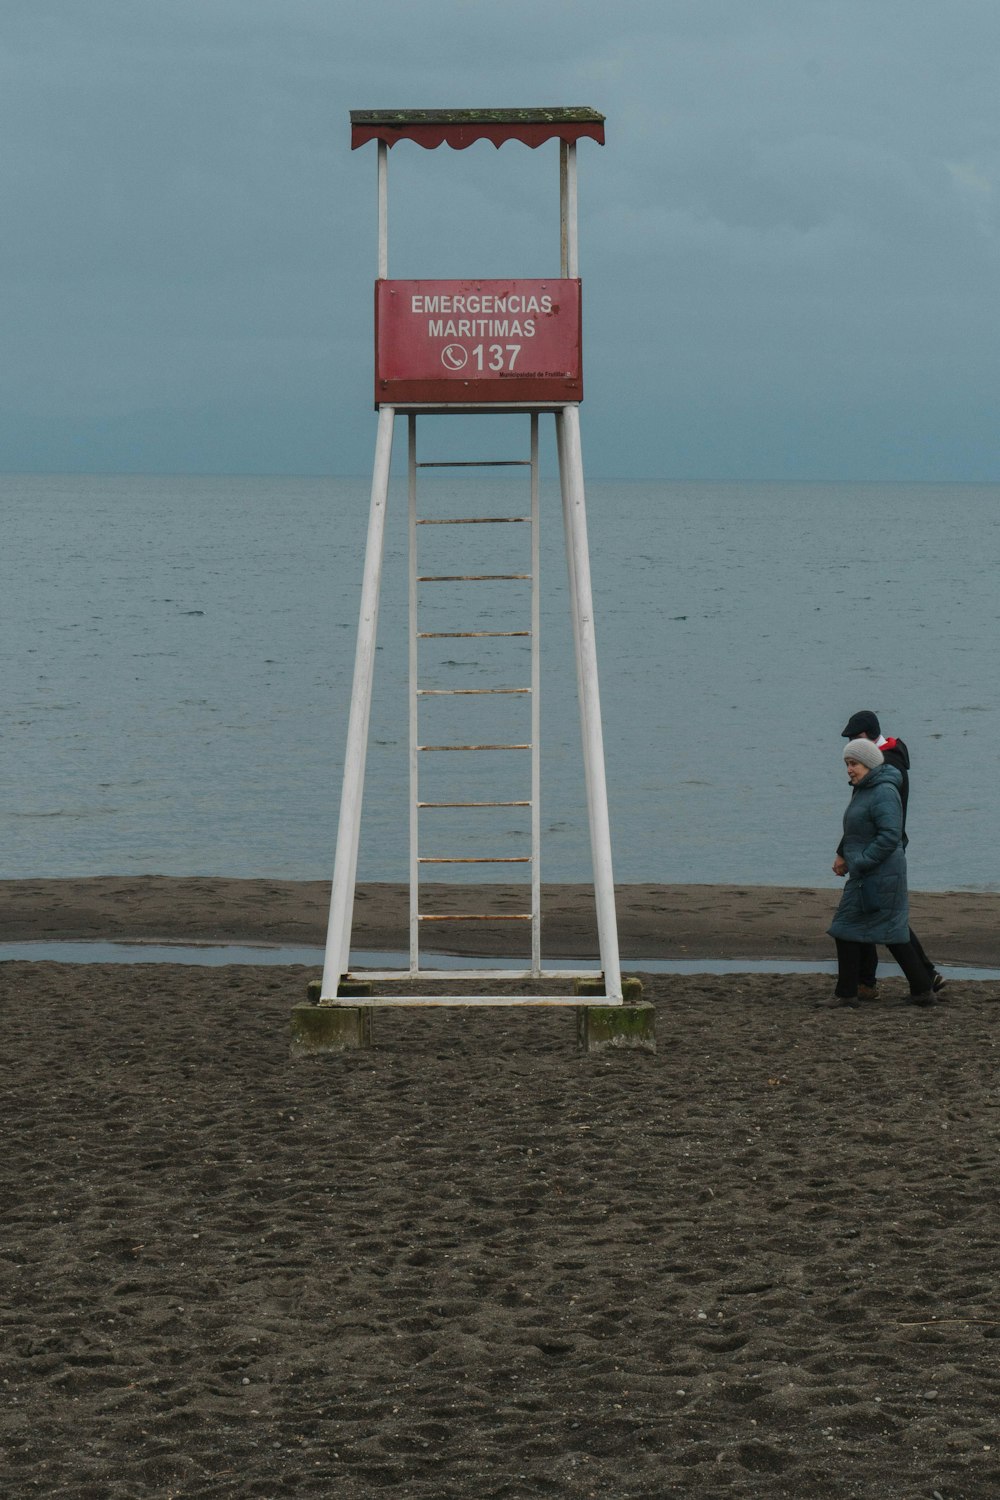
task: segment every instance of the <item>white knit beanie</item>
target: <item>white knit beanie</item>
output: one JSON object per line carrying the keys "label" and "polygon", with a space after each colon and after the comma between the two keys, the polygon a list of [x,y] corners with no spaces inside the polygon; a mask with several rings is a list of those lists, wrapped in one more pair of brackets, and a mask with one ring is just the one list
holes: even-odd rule
{"label": "white knit beanie", "polygon": [[885,763],[882,752],[874,742],[866,739],[854,739],[849,742],[842,753],[845,761],[849,759],[859,762],[871,770]]}

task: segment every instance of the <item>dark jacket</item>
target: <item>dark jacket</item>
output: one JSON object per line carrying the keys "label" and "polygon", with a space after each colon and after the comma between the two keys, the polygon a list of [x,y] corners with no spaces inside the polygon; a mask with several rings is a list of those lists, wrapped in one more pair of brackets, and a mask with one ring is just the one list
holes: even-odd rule
{"label": "dark jacket", "polygon": [[902,807],[902,821],[903,827],[902,842],[904,849],[909,841],[906,832],[906,822],[909,788],[908,772],[910,767],[910,759],[907,746],[902,740],[889,738],[881,748],[885,763],[894,767],[900,772],[901,780],[899,791]]}
{"label": "dark jacket", "polygon": [[[843,855],[850,873],[836,914],[828,931],[834,938],[865,943],[905,943],[910,938],[905,854],[902,843],[901,771],[887,763],[870,771],[855,788],[844,815]],[[868,895],[877,900],[877,910],[865,911],[862,901],[862,882]]]}

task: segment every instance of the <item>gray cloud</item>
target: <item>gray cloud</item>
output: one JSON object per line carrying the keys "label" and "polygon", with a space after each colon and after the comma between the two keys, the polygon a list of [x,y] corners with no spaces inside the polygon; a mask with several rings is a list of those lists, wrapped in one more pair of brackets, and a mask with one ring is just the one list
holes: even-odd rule
{"label": "gray cloud", "polygon": [[[595,0],[320,3],[316,0],[8,0],[0,24],[0,182],[6,207],[0,250],[0,464],[6,467],[365,471],[370,461],[371,287],[374,274],[374,148],[348,151],[348,109],[391,105],[589,103],[608,114],[608,146],[581,145],[581,226],[586,318],[588,460],[593,472],[762,478],[998,478],[994,407],[998,360],[997,84],[1000,31],[994,0],[837,0],[660,0],[609,7]],[[390,155],[394,275],[550,274],[558,262],[555,146],[535,152],[479,145],[462,154],[400,145]]]}

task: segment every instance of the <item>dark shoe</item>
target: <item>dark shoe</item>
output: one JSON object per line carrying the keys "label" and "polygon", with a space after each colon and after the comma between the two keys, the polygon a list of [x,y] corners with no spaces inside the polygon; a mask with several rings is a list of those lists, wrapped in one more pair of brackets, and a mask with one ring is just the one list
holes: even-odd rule
{"label": "dark shoe", "polygon": [[947,981],[939,971],[933,970],[931,989],[935,995],[939,995],[946,985]]}
{"label": "dark shoe", "polygon": [[858,999],[862,1001],[869,1002],[875,1001],[879,999],[879,991],[877,981],[871,985],[859,983],[858,990]]}
{"label": "dark shoe", "polygon": [[824,1000],[817,1002],[816,1008],[827,1009],[850,1008],[858,1008],[858,1001],[857,997],[842,997],[835,995]]}
{"label": "dark shoe", "polygon": [[909,995],[907,1003],[917,1006],[924,1007],[929,1007],[935,1005],[935,998],[933,992],[929,990],[927,991]]}

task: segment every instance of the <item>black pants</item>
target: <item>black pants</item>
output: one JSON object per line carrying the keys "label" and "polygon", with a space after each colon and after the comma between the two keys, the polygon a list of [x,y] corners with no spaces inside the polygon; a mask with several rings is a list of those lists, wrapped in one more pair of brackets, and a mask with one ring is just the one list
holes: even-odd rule
{"label": "black pants", "polygon": [[[835,942],[838,962],[838,974],[835,995],[843,999],[853,999],[857,997],[859,982],[863,982],[861,965],[867,949],[873,945],[836,938]],[[911,938],[907,943],[888,944],[889,951],[898,964],[908,982],[911,995],[927,993],[931,987],[931,977],[925,959],[921,957]]]}
{"label": "black pants", "polygon": [[[874,987],[876,980],[878,957],[876,944],[858,944],[862,951],[860,963],[859,982],[868,987]],[[927,956],[911,926],[909,930],[909,946],[926,971],[928,982],[922,989],[929,989],[935,973],[934,966]],[[894,951],[890,944],[890,952]]]}

